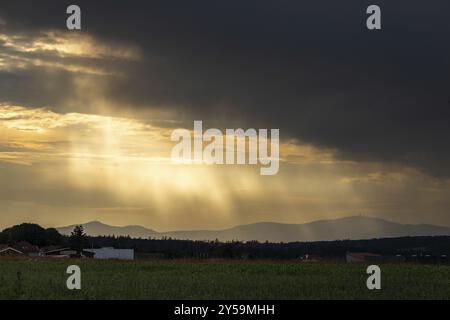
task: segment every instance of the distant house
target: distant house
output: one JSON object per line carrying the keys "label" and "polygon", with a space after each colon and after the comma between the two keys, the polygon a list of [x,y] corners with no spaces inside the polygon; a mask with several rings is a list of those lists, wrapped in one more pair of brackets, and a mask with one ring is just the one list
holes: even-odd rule
{"label": "distant house", "polygon": [[348,252],[346,255],[346,261],[349,262],[381,262],[383,258],[381,255],[371,253],[363,252],[351,252],[353,253]]}
{"label": "distant house", "polygon": [[80,255],[77,251],[68,247],[52,246],[49,246],[41,248],[40,252],[40,256],[42,257],[57,258],[81,258],[81,257],[89,258],[93,258],[94,254],[90,252],[83,250],[81,256]]}
{"label": "distant house", "polygon": [[24,255],[24,253],[14,248],[7,245],[0,245],[0,256],[20,256]]}
{"label": "distant house", "polygon": [[59,258],[63,258],[70,257],[72,252],[70,248],[65,247],[49,246],[50,247],[45,247],[41,249],[40,254],[40,256],[45,257]]}
{"label": "distant house", "polygon": [[33,257],[38,257],[40,252],[40,250],[38,246],[31,245],[30,243],[26,242],[18,242],[12,247],[15,249],[19,251],[28,256]]}
{"label": "distant house", "polygon": [[135,256],[134,251],[134,249],[118,249],[107,247],[106,248],[94,249],[86,249],[83,251],[88,252],[89,252],[94,254],[94,259],[108,259],[129,260],[134,260]]}

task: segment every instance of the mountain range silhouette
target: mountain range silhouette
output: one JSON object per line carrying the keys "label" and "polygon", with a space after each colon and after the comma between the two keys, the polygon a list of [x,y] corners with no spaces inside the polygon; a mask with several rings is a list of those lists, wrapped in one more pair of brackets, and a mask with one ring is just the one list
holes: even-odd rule
{"label": "mountain range silhouette", "polygon": [[[378,218],[358,216],[353,216],[332,220],[320,220],[303,224],[288,224],[269,222],[263,222],[238,226],[221,230],[190,230],[182,231],[160,232],[140,226],[111,226],[98,221],[94,221],[83,224],[86,233],[91,236],[106,236],[110,235],[121,236],[129,236],[133,238],[151,238],[155,239],[170,238],[184,240],[209,240],[230,241],[234,240],[245,241],[293,242],[298,241],[360,240],[365,239],[401,237],[410,236],[427,236],[450,235],[450,227],[425,224],[400,224]],[[57,228],[60,233],[70,235],[74,225]]]}

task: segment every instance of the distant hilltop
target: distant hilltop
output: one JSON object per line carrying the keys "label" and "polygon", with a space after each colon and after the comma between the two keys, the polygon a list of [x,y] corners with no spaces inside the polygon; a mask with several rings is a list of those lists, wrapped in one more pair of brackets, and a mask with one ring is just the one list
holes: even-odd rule
{"label": "distant hilltop", "polygon": [[[86,233],[91,236],[106,236],[110,235],[121,236],[129,236],[133,238],[152,238],[156,239],[169,238],[184,240],[209,240],[230,241],[234,240],[245,241],[250,241],[254,240],[262,242],[326,241],[337,240],[355,240],[412,236],[429,236],[450,235],[450,227],[422,224],[415,225],[409,224],[400,224],[377,218],[358,216],[354,216],[332,220],[322,220],[304,224],[287,224],[267,222],[236,226],[232,228],[221,230],[201,230],[160,232],[140,226],[110,226],[97,221],[90,222],[83,224]],[[56,229],[63,235],[70,235],[74,225]]]}

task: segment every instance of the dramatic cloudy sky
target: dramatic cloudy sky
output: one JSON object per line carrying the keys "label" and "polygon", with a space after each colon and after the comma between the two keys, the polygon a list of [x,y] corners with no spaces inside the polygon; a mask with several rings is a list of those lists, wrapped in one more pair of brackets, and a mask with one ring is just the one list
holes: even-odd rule
{"label": "dramatic cloudy sky", "polygon": [[[198,0],[120,1],[44,1],[2,0],[0,6],[0,228],[21,222],[32,221],[47,226],[58,226],[95,220],[117,225],[140,224],[159,230],[217,228],[262,221],[297,223],[320,219],[362,214],[404,223],[428,223],[450,225],[450,4],[449,0],[347,1],[233,1]],[[275,176],[260,176],[258,166],[173,165],[170,160],[171,132],[178,127],[192,129],[194,120],[203,120],[205,128],[279,128],[281,137],[280,172]],[[82,31],[71,32],[65,29],[66,7],[75,3],[82,8]],[[366,7],[375,3],[382,8],[382,31],[366,30]]]}

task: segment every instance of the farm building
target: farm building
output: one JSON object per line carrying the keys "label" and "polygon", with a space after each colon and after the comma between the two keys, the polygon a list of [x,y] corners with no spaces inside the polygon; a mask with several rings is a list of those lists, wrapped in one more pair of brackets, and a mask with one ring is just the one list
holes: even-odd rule
{"label": "farm building", "polygon": [[40,256],[45,257],[52,257],[57,258],[70,257],[70,253],[72,253],[73,252],[69,249],[71,248],[65,248],[53,246],[49,246],[41,249]]}
{"label": "farm building", "polygon": [[347,253],[346,256],[346,261],[349,262],[381,262],[383,258],[381,255],[371,253],[363,252],[355,252],[351,253]]}
{"label": "farm building", "polygon": [[24,255],[24,253],[14,248],[7,245],[0,245],[0,256],[19,256]]}
{"label": "farm building", "polygon": [[[44,257],[59,258],[80,258],[80,254],[76,250],[66,247],[50,246],[41,249],[40,256]],[[83,250],[81,254],[81,257],[91,258],[95,255],[89,251]]]}
{"label": "farm building", "polygon": [[11,246],[7,245],[0,245],[0,255],[4,256],[8,255],[9,256],[14,255],[12,256],[24,255],[32,257],[36,257],[39,256],[39,248],[27,242],[19,242]]}
{"label": "farm building", "polygon": [[118,249],[107,247],[106,248],[94,249],[85,249],[84,251],[93,253],[94,255],[94,259],[108,259],[129,260],[134,260],[135,256],[134,253],[134,249]]}

